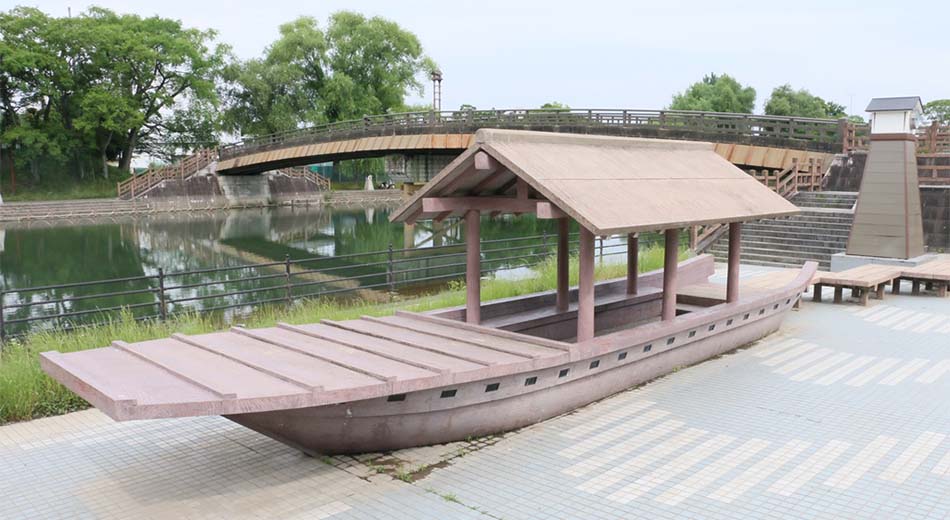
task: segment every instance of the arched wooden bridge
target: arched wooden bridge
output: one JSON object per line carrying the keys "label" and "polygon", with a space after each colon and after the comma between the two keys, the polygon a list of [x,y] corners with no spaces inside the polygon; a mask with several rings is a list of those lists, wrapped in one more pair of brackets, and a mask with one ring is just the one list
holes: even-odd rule
{"label": "arched wooden bridge", "polygon": [[332,123],[247,139],[212,150],[203,150],[173,165],[156,168],[118,184],[118,198],[135,199],[168,180],[184,179],[211,166],[220,175],[252,174],[304,165],[340,160],[402,154],[457,155],[469,146],[476,130],[483,128],[517,129],[553,132],[706,141],[718,143],[717,152],[742,168],[784,171],[795,165],[827,165],[830,154],[863,147],[868,127],[840,120],[686,111],[617,109],[561,110],[537,109],[494,109],[437,112],[433,111],[367,116],[361,119]]}
{"label": "arched wooden bridge", "polygon": [[216,172],[223,174],[248,174],[303,164],[404,153],[434,152],[459,153],[468,147],[475,131],[481,128],[499,128],[571,133],[706,141],[827,154],[840,152],[854,146],[866,130],[842,120],[799,118],[704,112],[640,110],[555,110],[495,109],[435,112],[421,112],[367,116],[360,120],[344,121],[248,139],[221,147]]}

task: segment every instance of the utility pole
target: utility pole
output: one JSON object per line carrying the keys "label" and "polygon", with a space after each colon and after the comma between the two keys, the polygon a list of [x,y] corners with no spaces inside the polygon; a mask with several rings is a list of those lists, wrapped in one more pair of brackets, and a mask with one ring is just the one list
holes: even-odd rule
{"label": "utility pole", "polygon": [[433,97],[432,108],[436,113],[441,112],[441,97],[442,99],[441,83],[443,78],[442,73],[439,69],[435,69],[430,73],[430,78],[433,83]]}

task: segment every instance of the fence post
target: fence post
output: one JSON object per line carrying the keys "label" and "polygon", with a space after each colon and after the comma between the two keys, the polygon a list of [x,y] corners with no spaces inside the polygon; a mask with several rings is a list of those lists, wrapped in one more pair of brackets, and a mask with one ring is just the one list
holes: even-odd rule
{"label": "fence post", "polygon": [[543,231],[542,229],[542,249],[544,254],[548,253],[547,232],[545,228]]}
{"label": "fence post", "polygon": [[[938,153],[939,151],[937,145],[937,139],[939,131],[940,122],[936,120],[933,120],[927,134],[927,153]],[[933,170],[935,176],[937,170]]]}
{"label": "fence post", "polygon": [[388,248],[387,276],[387,281],[388,287],[390,294],[395,292],[394,260],[394,252],[392,243],[389,243]]}
{"label": "fence post", "polygon": [[839,141],[842,147],[841,153],[847,153],[852,149],[852,144],[850,141],[850,129],[851,124],[847,118],[840,118],[838,122],[838,127]]}
{"label": "fence post", "polygon": [[4,313],[5,311],[4,307],[5,291],[0,290],[0,345],[5,338],[5,318]]}
{"label": "fence post", "polygon": [[292,295],[291,272],[291,262],[289,254],[285,254],[285,270],[286,292],[286,298],[288,307],[292,305]]}
{"label": "fence post", "polygon": [[163,321],[167,320],[167,305],[165,293],[164,272],[163,268],[158,268],[158,287],[159,305],[160,319]]}

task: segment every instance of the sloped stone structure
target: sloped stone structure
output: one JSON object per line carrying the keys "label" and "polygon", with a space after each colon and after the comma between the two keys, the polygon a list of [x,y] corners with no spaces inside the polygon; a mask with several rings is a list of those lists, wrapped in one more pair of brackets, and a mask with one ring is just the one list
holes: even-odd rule
{"label": "sloped stone structure", "polygon": [[847,249],[848,255],[902,259],[914,258],[924,254],[923,231],[916,159],[916,139],[912,132],[921,111],[921,100],[917,97],[899,98],[875,98],[866,110],[872,113],[871,141]]}

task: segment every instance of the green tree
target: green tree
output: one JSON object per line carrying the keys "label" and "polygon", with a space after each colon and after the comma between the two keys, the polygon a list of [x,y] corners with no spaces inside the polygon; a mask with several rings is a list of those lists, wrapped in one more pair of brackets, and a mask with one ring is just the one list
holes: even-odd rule
{"label": "green tree", "polygon": [[844,106],[833,102],[827,101],[820,97],[812,94],[804,89],[795,90],[788,83],[774,89],[765,105],[765,113],[769,115],[820,118],[839,118],[847,116]]}
{"label": "green tree", "polygon": [[[421,44],[414,34],[403,29],[396,23],[379,17],[367,18],[360,14],[341,10],[331,16],[327,32],[329,46],[330,66],[333,72],[332,82],[346,77],[353,82],[352,96],[359,111],[365,114],[384,113],[402,105],[407,92],[414,91],[420,94],[424,91],[418,74],[430,72],[436,68],[435,63],[424,55]],[[331,120],[358,117],[360,113],[346,112],[343,107],[338,108],[331,103],[327,103],[326,113]]]}
{"label": "green tree", "polygon": [[[120,15],[106,9],[92,8],[76,17],[51,17],[36,9],[19,7],[0,14],[0,141],[17,145],[16,159],[18,164],[29,163],[35,181],[39,176],[39,164],[46,160],[54,173],[69,167],[82,180],[87,165],[98,164],[107,175],[106,161],[118,158],[122,170],[128,171],[133,152],[147,150],[164,141],[162,134],[168,131],[167,118],[176,114],[176,107],[216,103],[215,79],[228,49],[222,46],[210,47],[215,33],[185,28],[177,21],[156,17],[144,18],[133,15]],[[217,117],[217,111],[203,111],[193,117]]]}
{"label": "green tree", "polygon": [[160,124],[160,131],[148,146],[150,155],[162,158],[165,162],[172,162],[199,149],[217,146],[220,142],[221,121],[217,104],[212,102],[190,99],[173,109],[162,120]]}
{"label": "green tree", "polygon": [[673,100],[668,109],[673,110],[688,110],[739,113],[752,113],[755,104],[756,92],[752,87],[744,87],[732,77],[726,74],[718,75],[714,73],[705,76],[702,80],[691,85],[685,92],[673,95]]}
{"label": "green tree", "polygon": [[422,92],[419,74],[431,70],[435,65],[425,56],[416,36],[390,21],[378,17],[368,18],[356,13],[341,11],[332,15],[324,31],[315,18],[301,17],[280,27],[280,37],[266,49],[263,57],[243,62],[233,62],[225,70],[227,109],[225,116],[225,129],[247,135],[259,135],[291,130],[301,126],[358,118],[364,115],[403,110],[408,91]]}
{"label": "green tree", "polygon": [[552,102],[547,102],[540,106],[541,109],[562,110],[570,110],[570,106],[566,104],[556,101],[550,101]]}
{"label": "green tree", "polygon": [[428,103],[411,103],[407,104],[404,104],[396,109],[395,111],[400,113],[405,112],[426,112],[434,110],[432,104]]}
{"label": "green tree", "polygon": [[932,100],[924,105],[924,116],[930,121],[938,121],[940,124],[945,125],[950,124],[950,99]]}
{"label": "green tree", "polygon": [[109,174],[108,170],[109,150],[114,147],[128,129],[143,125],[143,117],[132,99],[104,85],[100,85],[92,88],[84,94],[80,103],[80,112],[74,124],[79,131],[86,133],[88,141],[93,145],[100,159],[103,177],[108,178]]}
{"label": "green tree", "polygon": [[41,159],[64,160],[73,144],[68,135],[74,106],[72,99],[81,75],[75,65],[81,58],[81,53],[63,44],[69,37],[68,27],[34,8],[19,7],[8,12],[0,13],[0,100],[3,114],[0,141],[5,144],[16,144],[16,159],[20,166],[29,164],[34,178],[38,178],[38,166]]}
{"label": "green tree", "polygon": [[142,18],[136,15],[118,15],[106,9],[92,8],[85,14],[94,24],[98,45],[93,52],[93,60],[105,73],[106,81],[113,83],[114,90],[139,111],[138,125],[131,118],[123,131],[119,168],[128,170],[134,150],[148,148],[149,142],[161,134],[165,115],[184,99],[213,103],[217,101],[215,80],[227,54],[227,48],[218,44],[214,49],[208,48],[215,36],[215,32],[184,28],[180,21],[156,17]]}

